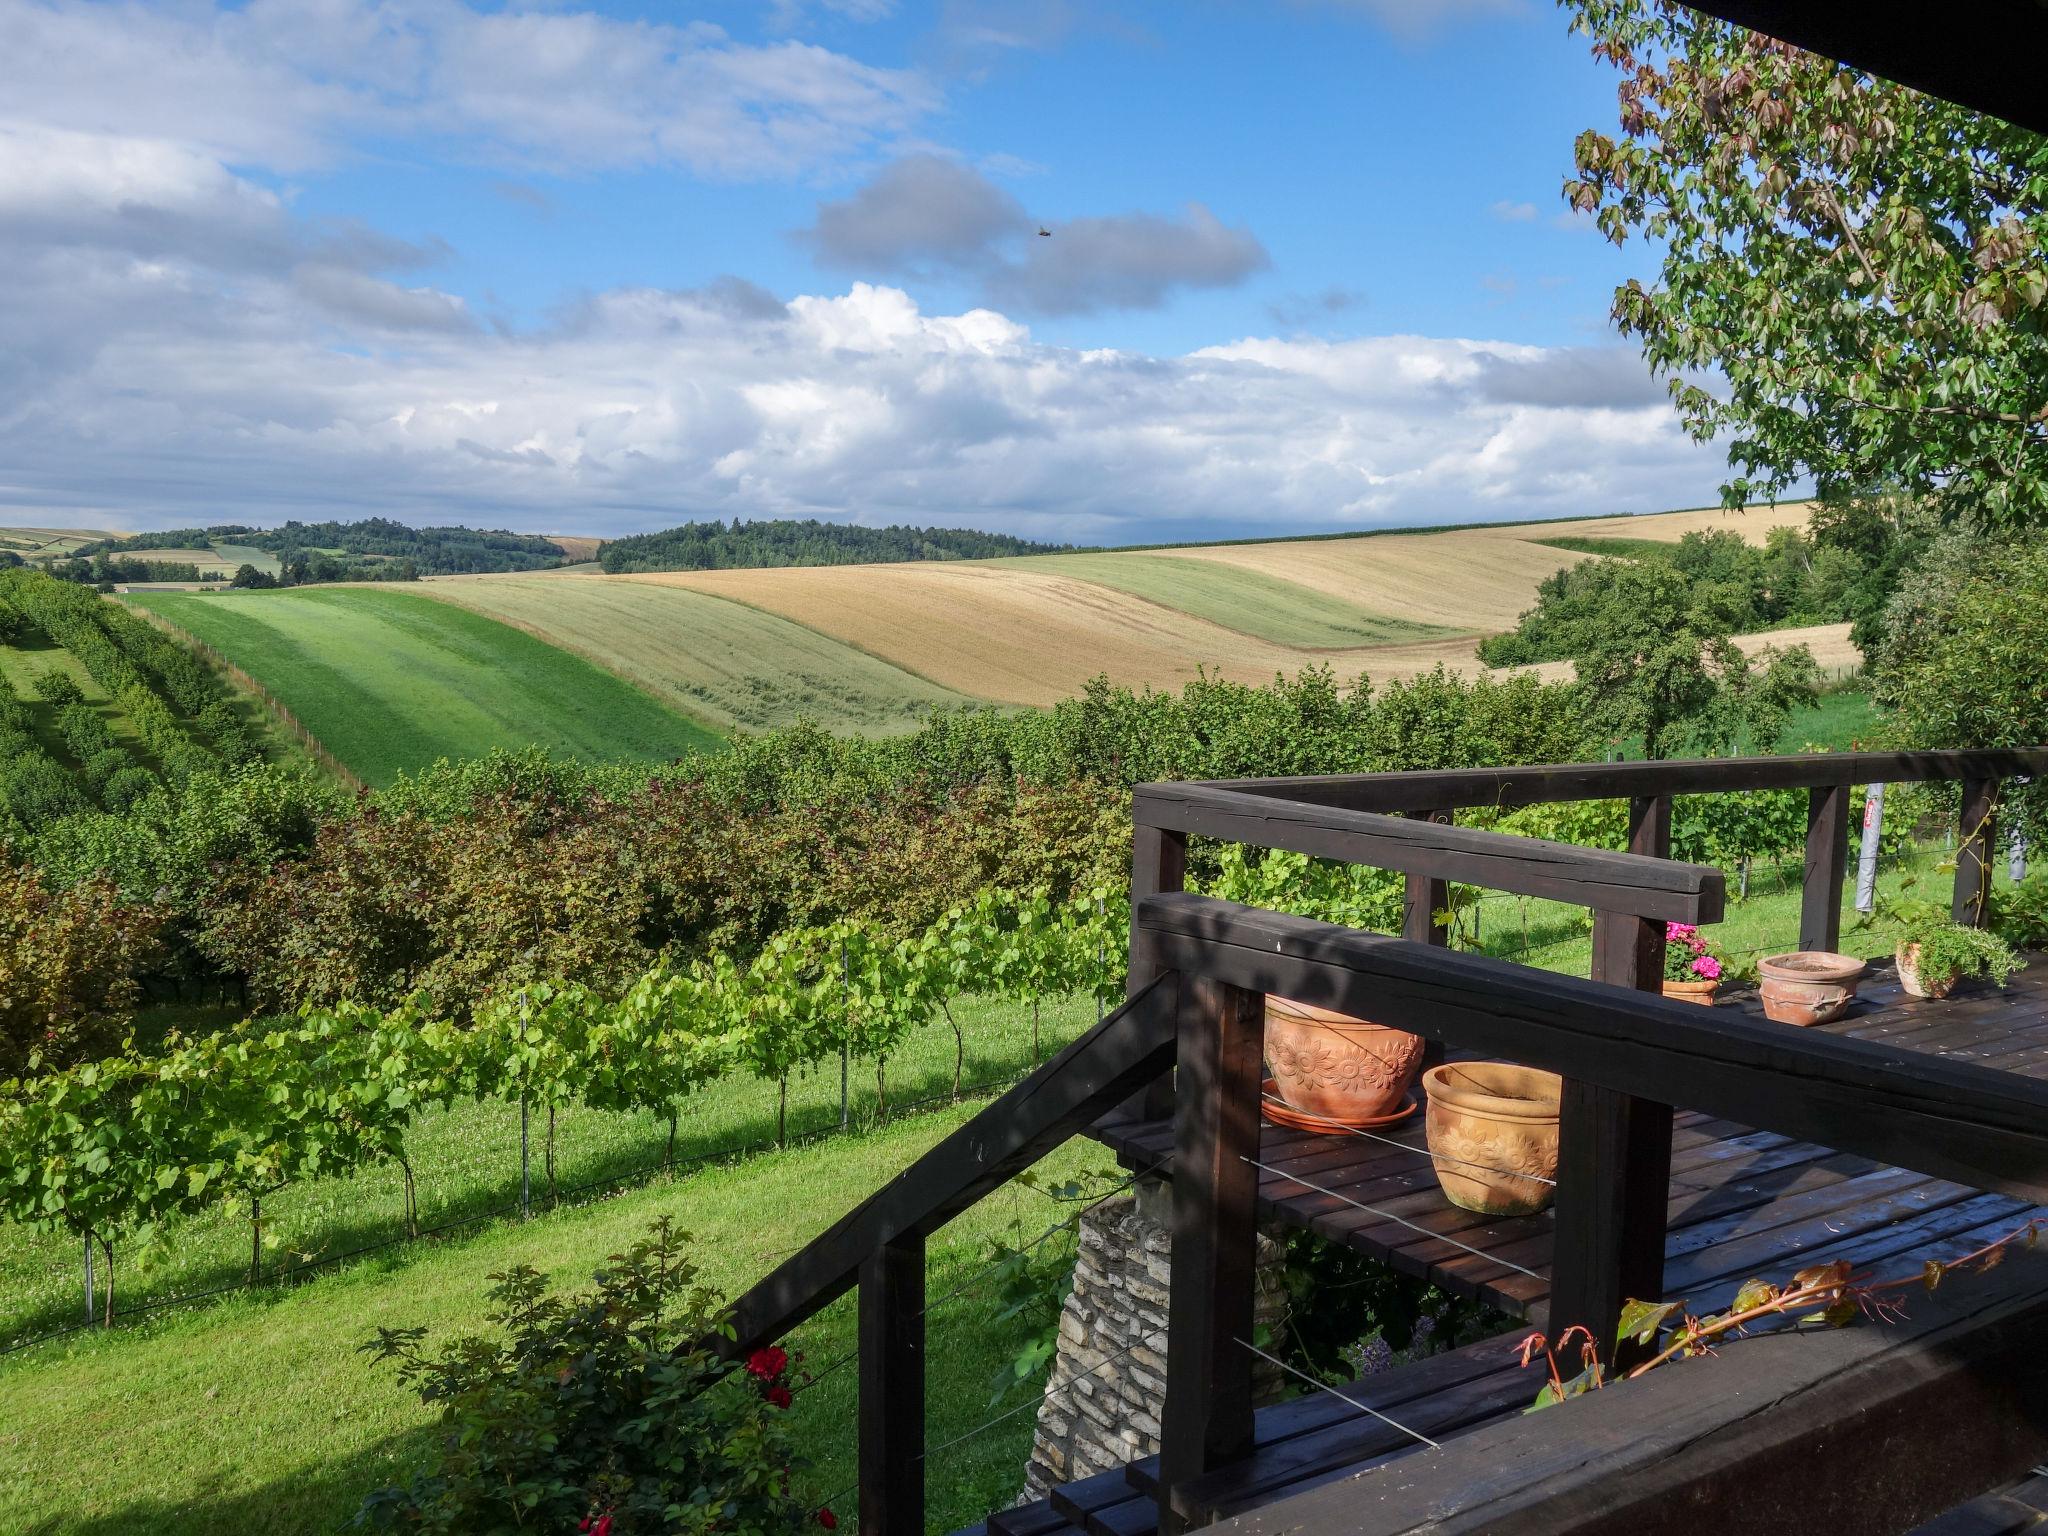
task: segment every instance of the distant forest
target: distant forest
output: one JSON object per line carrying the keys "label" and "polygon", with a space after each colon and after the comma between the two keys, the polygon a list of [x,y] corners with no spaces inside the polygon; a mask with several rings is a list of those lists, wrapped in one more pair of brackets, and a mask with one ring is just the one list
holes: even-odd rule
{"label": "distant forest", "polygon": [[807,520],[763,520],[744,523],[736,519],[730,524],[713,521],[689,523],[666,530],[607,541],[597,555],[607,573],[624,573],[972,559],[1057,552],[1071,547],[970,530],[903,526],[872,527]]}
{"label": "distant forest", "polygon": [[566,562],[562,548],[546,538],[500,530],[479,530],[456,526],[414,528],[385,518],[372,518],[351,522],[288,523],[269,530],[236,525],[164,530],[79,546],[71,560],[52,562],[53,573],[78,579],[101,580],[92,570],[101,557],[114,562],[132,550],[206,548],[221,544],[246,546],[276,555],[289,581],[391,578],[390,562],[411,567],[400,577],[533,570],[557,566]]}

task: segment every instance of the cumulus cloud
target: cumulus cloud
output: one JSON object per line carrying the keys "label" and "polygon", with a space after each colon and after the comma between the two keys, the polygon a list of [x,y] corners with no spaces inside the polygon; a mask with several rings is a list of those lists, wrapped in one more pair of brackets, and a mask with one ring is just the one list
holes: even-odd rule
{"label": "cumulus cloud", "polygon": [[1193,203],[1179,216],[1136,213],[1037,223],[1010,194],[972,168],[937,154],[905,157],[883,168],[848,198],[821,204],[813,224],[795,236],[826,264],[874,276],[951,274],[976,280],[991,305],[1031,315],[1075,315],[1108,309],[1160,307],[1176,289],[1229,287],[1271,264],[1263,245],[1243,226],[1227,226],[1204,206]]}
{"label": "cumulus cloud", "polygon": [[56,128],[186,144],[228,163],[295,169],[337,157],[351,136],[435,135],[480,159],[580,170],[663,165],[727,177],[788,174],[873,150],[937,106],[937,90],[917,71],[879,68],[795,39],[744,45],[710,24],[623,20],[586,10],[485,8],[458,0],[252,0],[243,6],[197,3],[159,9],[108,0],[19,0],[0,9],[0,96],[11,118]]}
{"label": "cumulus cloud", "polygon": [[996,260],[998,247],[1032,233],[1032,226],[1019,202],[971,167],[939,154],[916,154],[886,165],[846,199],[821,203],[812,226],[796,237],[826,264],[844,268],[898,271],[923,263],[979,268]]}
{"label": "cumulus cloud", "polygon": [[478,327],[446,296],[346,266],[209,267],[190,254],[145,261],[110,245],[83,244],[18,260],[0,298],[1,507],[36,508],[36,517],[157,524],[361,513],[617,532],[708,514],[963,522],[1081,540],[1128,540],[1591,511],[1705,500],[1720,476],[1712,454],[1687,440],[1651,386],[1631,389],[1627,357],[1422,337],[1250,339],[1181,356],[1053,347],[996,309],[928,314],[900,289],[864,283],[785,301],[737,278],[683,291],[631,287],[594,293],[536,330]]}

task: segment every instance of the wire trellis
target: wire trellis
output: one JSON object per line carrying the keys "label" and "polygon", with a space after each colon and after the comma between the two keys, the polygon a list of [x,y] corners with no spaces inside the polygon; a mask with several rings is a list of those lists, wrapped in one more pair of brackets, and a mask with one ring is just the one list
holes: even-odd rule
{"label": "wire trellis", "polygon": [[[191,1305],[239,1292],[298,1284],[321,1272],[360,1258],[521,1214],[522,1203],[517,1198],[405,1234],[306,1260],[252,1280],[245,1277],[226,1284],[119,1306],[113,1315],[116,1323],[180,1306]],[[835,1123],[787,1137],[783,1143],[762,1139],[720,1147],[669,1162],[650,1162],[556,1190],[556,1209],[594,1191],[623,1192],[665,1172],[675,1174],[770,1151],[809,1145],[848,1133]],[[1028,1073],[964,1085],[957,1102],[949,1090],[893,1105],[892,1116],[926,1112],[1016,1084]],[[101,1323],[79,1321],[0,1344],[0,1357],[105,1326]]]}

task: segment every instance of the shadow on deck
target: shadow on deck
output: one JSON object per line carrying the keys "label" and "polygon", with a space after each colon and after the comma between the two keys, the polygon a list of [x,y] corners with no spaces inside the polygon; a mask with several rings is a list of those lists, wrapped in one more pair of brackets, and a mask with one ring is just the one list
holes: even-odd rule
{"label": "shadow on deck", "polygon": [[[1845,1259],[1878,1278],[1917,1273],[1929,1259],[1950,1259],[2018,1228],[2048,1208],[1680,1109],[1674,1119],[1664,1293],[1702,1312],[1722,1309],[1747,1278],[1782,1280],[1806,1266]],[[1436,1185],[1418,1116],[1380,1135],[1322,1135],[1262,1126],[1258,1207],[1261,1220],[1307,1229],[1540,1327],[1546,1323],[1554,1229],[1552,1215],[1493,1219],[1451,1208]],[[1178,1486],[1174,1504],[1191,1526],[1207,1525],[1405,1459],[1425,1447],[1521,1417],[1540,1381],[1515,1361],[1515,1335],[1474,1344],[1367,1378],[1335,1393],[1313,1393],[1260,1411],[1252,1456]],[[1905,995],[1889,965],[1874,966],[1849,1014],[1824,1030],[1898,1050],[1962,1060],[2031,1077],[2048,1078],[2048,963],[2037,957],[2004,991],[1980,987],[1939,1003]],[[982,1530],[1001,1536],[1136,1536],[1157,1530],[1156,1457],[1056,1489],[1049,1499],[992,1515]],[[1172,1122],[1158,1119],[1098,1127],[1096,1134],[1135,1173],[1159,1168],[1173,1151]],[[1717,1005],[1763,1017],[1753,992]]]}

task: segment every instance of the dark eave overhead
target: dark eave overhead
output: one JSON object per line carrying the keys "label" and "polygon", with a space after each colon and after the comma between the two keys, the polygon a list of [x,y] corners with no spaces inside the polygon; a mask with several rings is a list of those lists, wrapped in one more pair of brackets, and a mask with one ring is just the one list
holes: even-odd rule
{"label": "dark eave overhead", "polygon": [[2048,133],[2048,0],[1758,0],[1686,0],[1690,7],[2038,132]]}

